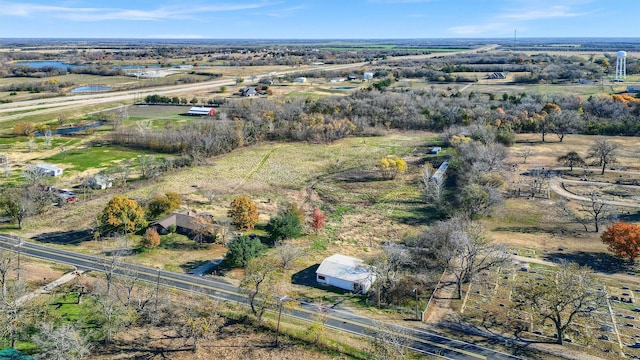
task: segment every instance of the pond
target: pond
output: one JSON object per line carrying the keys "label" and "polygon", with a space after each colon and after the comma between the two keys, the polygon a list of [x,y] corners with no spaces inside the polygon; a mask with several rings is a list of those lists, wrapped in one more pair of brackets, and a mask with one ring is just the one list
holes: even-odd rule
{"label": "pond", "polygon": [[77,68],[78,66],[76,65],[63,63],[62,61],[28,61],[26,62],[17,62],[16,65],[21,66],[28,66],[33,68],[54,67],[60,69],[65,70],[68,68]]}
{"label": "pond", "polygon": [[356,88],[356,86],[343,86],[341,87],[334,87],[330,89],[334,90],[338,90],[342,91],[351,90]]}
{"label": "pond", "polygon": [[108,91],[112,89],[112,87],[106,86],[81,86],[83,87],[78,87],[71,90],[71,93],[95,92]]}

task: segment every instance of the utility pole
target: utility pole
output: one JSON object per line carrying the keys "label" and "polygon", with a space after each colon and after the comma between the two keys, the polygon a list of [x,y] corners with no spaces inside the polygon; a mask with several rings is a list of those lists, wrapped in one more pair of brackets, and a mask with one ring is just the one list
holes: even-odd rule
{"label": "utility pole", "polygon": [[413,292],[415,295],[415,310],[416,320],[420,320],[419,312],[418,299],[418,292],[416,287],[415,289],[414,287]]}
{"label": "utility pole", "polygon": [[160,270],[161,269],[157,268],[157,278],[156,285],[155,302],[154,311],[157,316],[158,306],[159,289],[160,277]]}
{"label": "utility pole", "polygon": [[16,245],[18,250],[17,265],[17,279],[19,282],[20,278],[21,269],[20,265],[21,255],[21,250],[22,246],[24,243],[22,239],[20,239],[18,244]]}
{"label": "utility pole", "polygon": [[285,301],[288,299],[288,296],[285,296],[279,299],[279,308],[277,321],[276,334],[275,343],[275,347],[278,347],[279,345],[278,339],[279,335],[279,330],[281,315],[283,303]]}

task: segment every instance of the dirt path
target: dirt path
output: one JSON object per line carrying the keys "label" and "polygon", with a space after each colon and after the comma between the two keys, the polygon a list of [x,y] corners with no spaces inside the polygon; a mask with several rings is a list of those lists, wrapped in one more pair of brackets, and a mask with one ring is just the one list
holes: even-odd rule
{"label": "dirt path", "polygon": [[[550,190],[559,195],[563,197],[575,200],[582,201],[591,201],[591,199],[587,197],[576,195],[566,190],[563,185],[565,183],[578,183],[586,185],[594,185],[598,186],[603,184],[613,186],[628,186],[636,188],[638,187],[631,185],[621,185],[598,182],[584,181],[566,180],[559,177],[552,177],[549,181],[549,186]],[[634,202],[611,201],[607,200],[598,200],[602,202],[602,203],[616,206],[633,207],[640,208],[640,203]]]}
{"label": "dirt path", "polygon": [[35,291],[23,296],[16,300],[16,304],[19,306],[29,301],[42,294],[50,293],[49,291],[73,280],[79,276],[84,272],[76,270],[72,272],[65,274],[58,279],[48,284],[43,287],[36,290]]}

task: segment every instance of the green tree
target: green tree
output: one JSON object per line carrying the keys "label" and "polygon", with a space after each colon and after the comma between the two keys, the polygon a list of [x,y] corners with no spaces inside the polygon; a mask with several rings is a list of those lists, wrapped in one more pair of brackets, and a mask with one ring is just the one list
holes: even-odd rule
{"label": "green tree", "polygon": [[146,226],[147,222],[144,215],[144,210],[135,200],[119,195],[115,195],[108,203],[97,218],[99,228],[103,234],[120,232],[127,233],[137,231]]}
{"label": "green tree", "polygon": [[270,237],[271,241],[275,243],[279,241],[299,237],[302,231],[302,226],[299,218],[295,213],[288,211],[280,215],[271,218],[265,228]]}
{"label": "green tree", "polygon": [[168,212],[170,208],[170,203],[169,199],[165,196],[155,196],[147,205],[147,214],[149,219],[155,219]]}
{"label": "green tree", "polygon": [[181,199],[180,195],[174,192],[167,192],[166,194],[154,197],[147,205],[147,213],[149,218],[153,219],[157,218],[162,215],[170,212],[179,208],[181,204]]}
{"label": "green tree", "polygon": [[257,206],[253,200],[243,194],[233,199],[231,203],[231,207],[228,212],[229,217],[232,219],[232,224],[242,230],[253,229],[258,219],[258,213]]}
{"label": "green tree", "polygon": [[248,236],[241,236],[231,240],[228,246],[228,251],[225,257],[225,263],[230,267],[245,267],[251,260],[259,255],[267,249],[267,246],[262,243],[258,237],[251,238]]}
{"label": "green tree", "polygon": [[558,163],[564,166],[566,166],[570,167],[570,171],[572,171],[574,166],[582,166],[586,164],[584,160],[578,153],[574,151],[571,151],[557,158]]}

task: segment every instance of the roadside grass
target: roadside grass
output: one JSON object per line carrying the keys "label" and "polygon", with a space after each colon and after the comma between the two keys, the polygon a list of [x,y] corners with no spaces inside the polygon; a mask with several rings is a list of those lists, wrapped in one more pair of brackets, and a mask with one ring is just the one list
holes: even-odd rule
{"label": "roadside grass", "polygon": [[212,260],[222,257],[226,252],[226,248],[219,245],[209,244],[199,245],[193,240],[184,235],[173,233],[161,236],[161,243],[157,248],[149,249],[139,252],[133,256],[136,262],[156,268],[162,268],[168,271],[183,273],[194,268],[203,261]]}

